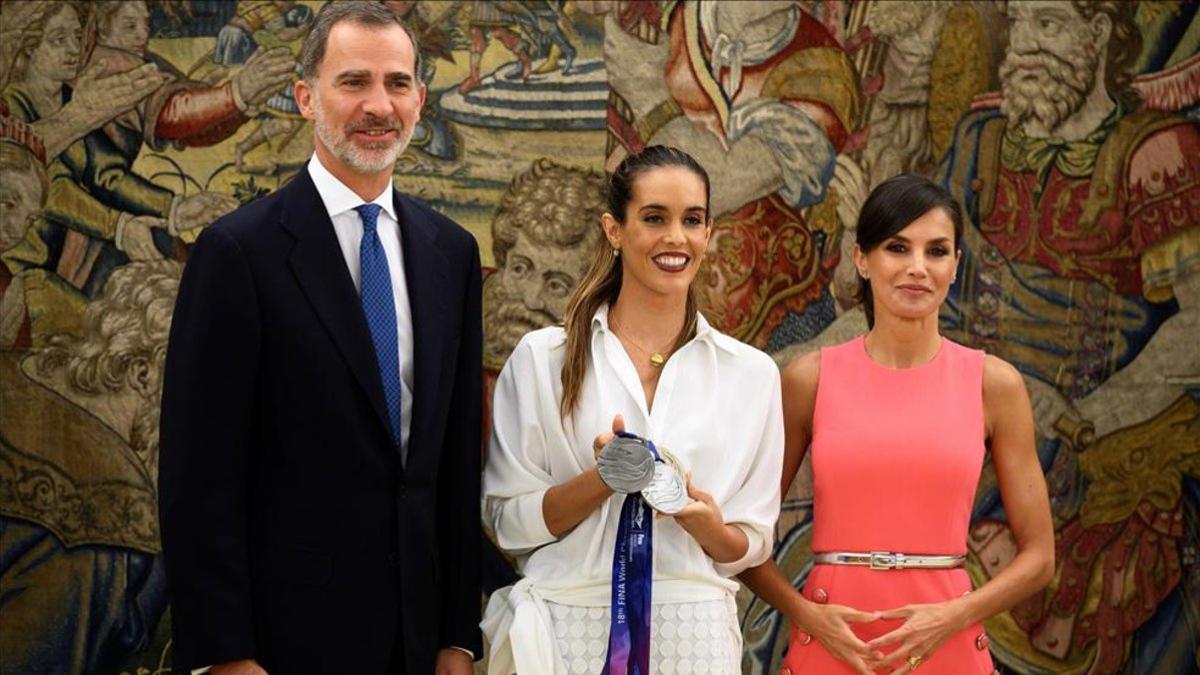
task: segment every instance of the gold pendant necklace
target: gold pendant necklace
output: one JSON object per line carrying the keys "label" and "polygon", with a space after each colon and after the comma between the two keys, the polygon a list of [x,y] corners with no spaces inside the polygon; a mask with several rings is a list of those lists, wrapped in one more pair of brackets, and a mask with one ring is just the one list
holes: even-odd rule
{"label": "gold pendant necklace", "polygon": [[[625,334],[624,339],[637,348],[645,354],[649,354],[649,363],[656,368],[660,368],[665,364],[666,358],[662,352],[649,350]],[[614,321],[612,328],[620,333],[625,333]],[[622,338],[619,333],[617,338]]]}

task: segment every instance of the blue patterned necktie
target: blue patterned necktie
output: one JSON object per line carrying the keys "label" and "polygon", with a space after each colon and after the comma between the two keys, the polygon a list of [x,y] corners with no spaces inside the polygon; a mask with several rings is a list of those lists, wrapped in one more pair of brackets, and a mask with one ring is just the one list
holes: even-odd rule
{"label": "blue patterned necktie", "polygon": [[354,207],[361,217],[363,225],[363,234],[360,247],[361,278],[360,295],[361,304],[371,335],[387,406],[393,440],[398,448],[401,444],[401,384],[399,368],[399,352],[397,321],[389,268],[377,230],[378,217],[381,209],[379,205],[371,203]]}

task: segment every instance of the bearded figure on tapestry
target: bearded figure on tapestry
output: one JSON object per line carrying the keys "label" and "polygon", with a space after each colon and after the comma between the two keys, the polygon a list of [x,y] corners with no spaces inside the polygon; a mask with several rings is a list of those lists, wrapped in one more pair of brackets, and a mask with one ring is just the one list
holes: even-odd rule
{"label": "bearded figure on tapestry", "polygon": [[[1032,400],[1057,530],[1056,577],[1047,590],[987,624],[997,660],[1021,672],[1115,673],[1194,672],[1198,651],[1193,618],[1200,609],[1200,571],[1196,558],[1200,476],[1200,407],[1195,398],[1200,375],[1200,226],[1200,129],[1194,121],[1164,112],[1162,102],[1141,97],[1130,85],[1130,67],[1142,52],[1134,2],[1009,2],[1009,37],[1001,72],[1002,96],[982,97],[959,124],[937,177],[961,198],[969,220],[961,270],[942,313],[943,331],[954,340],[984,349],[1013,363],[1024,373]],[[970,542],[970,569],[978,584],[1001,570],[1017,550],[998,500],[998,488],[989,466],[981,483]],[[1163,88],[1196,102],[1198,83],[1194,54],[1169,72]]]}
{"label": "bearded figure on tapestry", "polygon": [[486,270],[483,285],[484,362],[486,383],[484,412],[486,419],[490,414],[490,397],[497,376],[521,337],[530,331],[562,323],[568,301],[572,292],[583,279],[601,234],[600,219],[605,210],[606,177],[599,172],[561,165],[543,157],[511,180],[491,224],[495,270]]}

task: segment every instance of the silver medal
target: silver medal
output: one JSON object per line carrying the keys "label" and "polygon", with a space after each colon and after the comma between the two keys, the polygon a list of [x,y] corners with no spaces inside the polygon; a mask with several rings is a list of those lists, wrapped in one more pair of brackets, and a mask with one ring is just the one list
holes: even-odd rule
{"label": "silver medal", "polygon": [[668,515],[674,515],[678,513],[688,504],[690,500],[687,494],[686,481],[677,459],[661,448],[660,453],[664,459],[655,463],[653,480],[641,491],[642,499],[655,511]]}
{"label": "silver medal", "polygon": [[597,467],[601,478],[606,485],[616,493],[625,494],[635,493],[644,489],[654,479],[656,462],[644,439],[622,437],[618,436],[609,441],[602,449],[597,459]]}

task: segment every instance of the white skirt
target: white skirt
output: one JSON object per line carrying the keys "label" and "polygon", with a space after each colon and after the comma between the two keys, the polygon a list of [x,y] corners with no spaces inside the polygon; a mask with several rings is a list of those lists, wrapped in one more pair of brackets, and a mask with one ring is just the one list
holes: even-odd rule
{"label": "white skirt", "polygon": [[[742,642],[735,603],[731,599],[694,602],[651,604],[651,638],[650,671],[653,675],[737,675],[740,671]],[[555,639],[567,673],[571,675],[600,675],[607,652],[610,627],[610,607],[564,605],[547,601],[553,621]]]}

